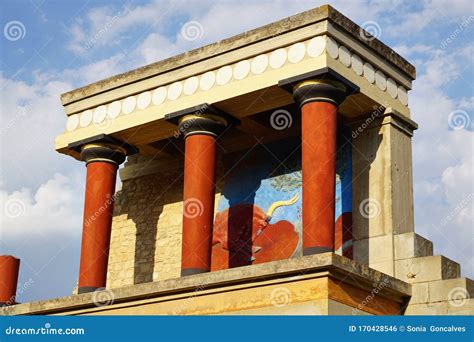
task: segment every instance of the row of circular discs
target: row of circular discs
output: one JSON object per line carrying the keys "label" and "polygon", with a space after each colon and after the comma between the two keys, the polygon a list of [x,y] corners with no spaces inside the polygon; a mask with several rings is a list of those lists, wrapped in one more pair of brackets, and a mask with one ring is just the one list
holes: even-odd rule
{"label": "row of circular discs", "polygon": [[402,104],[407,105],[408,101],[407,91],[404,87],[400,86],[391,78],[387,78],[380,70],[376,70],[370,63],[364,61],[357,55],[351,52],[344,46],[340,45],[330,37],[318,36],[308,41],[296,43],[286,48],[280,48],[268,53],[259,55],[250,60],[243,60],[233,65],[227,65],[212,71],[164,86],[119,100],[106,105],[99,106],[93,110],[87,110],[79,114],[74,114],[68,117],[66,131],[73,131],[81,127],[86,127],[92,124],[103,128],[120,115],[126,115],[138,110],[143,110],[152,105],[158,106],[165,101],[173,101],[184,95],[189,96],[195,94],[198,90],[206,91],[216,86],[222,86],[227,84],[233,79],[237,81],[245,79],[251,74],[256,75],[263,74],[268,68],[278,69],[289,63],[294,64],[300,62],[306,57],[319,57],[325,50],[331,58],[339,60],[345,66],[352,69],[357,75],[362,76],[369,82],[374,84],[380,89],[389,93],[392,98],[398,98]]}

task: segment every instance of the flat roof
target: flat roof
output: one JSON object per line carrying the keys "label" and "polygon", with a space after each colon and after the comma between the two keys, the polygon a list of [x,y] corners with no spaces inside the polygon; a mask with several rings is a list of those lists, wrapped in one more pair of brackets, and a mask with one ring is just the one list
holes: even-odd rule
{"label": "flat roof", "polygon": [[392,49],[376,38],[372,39],[364,39],[360,33],[362,28],[328,4],[318,7],[243,33],[157,62],[95,82],[86,86],[61,94],[62,105],[66,105],[97,94],[170,71],[191,64],[240,48],[249,44],[271,38],[277,35],[325,20],[340,27],[352,37],[356,39],[398,68],[402,72],[412,79],[416,78],[416,68]]}

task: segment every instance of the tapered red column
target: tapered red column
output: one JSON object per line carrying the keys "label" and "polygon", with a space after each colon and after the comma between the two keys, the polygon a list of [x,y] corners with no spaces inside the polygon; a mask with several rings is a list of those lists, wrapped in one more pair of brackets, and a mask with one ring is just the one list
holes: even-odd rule
{"label": "tapered red column", "polygon": [[336,150],[336,119],[337,109],[334,104],[326,102],[310,102],[303,105],[301,109],[302,119],[302,186],[303,224],[303,250],[305,255],[331,251],[334,251],[335,225],[335,172]]}
{"label": "tapered red column", "polygon": [[296,102],[300,105],[302,118],[302,191],[303,255],[307,255],[328,252],[334,252],[335,228],[335,193],[336,159],[337,115],[337,107],[344,99],[346,95],[346,88],[342,83],[327,79],[309,79],[296,84],[293,89],[293,94]]}
{"label": "tapered red column", "polygon": [[182,276],[186,275],[207,272],[210,270],[212,230],[214,213],[215,183],[215,168],[216,148],[215,137],[202,134],[190,136],[186,138],[185,147],[185,160],[183,206],[183,229],[182,252]]}
{"label": "tapered red column", "polygon": [[216,140],[227,125],[227,121],[218,115],[208,114],[200,114],[198,115],[186,115],[181,118],[179,124],[179,129],[184,133],[185,147],[183,209],[182,261],[181,266],[181,275],[184,276],[207,272],[211,270],[211,258],[214,210],[215,188],[216,144]]}
{"label": "tapered red column", "polygon": [[118,166],[125,160],[126,152],[124,148],[108,144],[87,144],[82,147],[81,158],[86,162],[87,170],[84,212],[80,267],[78,290],[79,293],[91,292],[106,285],[107,270],[115,189],[116,178]]}
{"label": "tapered red column", "polygon": [[16,302],[16,296],[18,279],[20,263],[20,260],[12,256],[8,255],[1,255],[0,258],[0,306],[14,305]]}

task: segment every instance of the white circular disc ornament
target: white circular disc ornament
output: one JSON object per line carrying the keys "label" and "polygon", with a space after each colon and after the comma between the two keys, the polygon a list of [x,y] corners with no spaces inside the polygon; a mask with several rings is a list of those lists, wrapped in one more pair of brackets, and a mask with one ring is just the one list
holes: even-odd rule
{"label": "white circular disc ornament", "polygon": [[351,65],[352,69],[357,75],[361,76],[363,73],[363,63],[360,57],[356,55],[352,55],[351,58]]}
{"label": "white circular disc ornament", "polygon": [[363,72],[364,76],[368,82],[373,83],[374,83],[375,79],[375,71],[372,65],[371,64],[366,62],[363,67]]}
{"label": "white circular disc ornament", "polygon": [[67,118],[66,126],[66,130],[70,132],[73,131],[78,128],[79,124],[79,115],[77,114],[73,114],[75,115],[72,115]]}
{"label": "white circular disc ornament", "polygon": [[122,112],[125,114],[129,114],[135,110],[136,104],[136,100],[135,96],[129,96],[131,97],[127,97],[122,103]]}
{"label": "white circular disc ornament", "polygon": [[344,65],[347,67],[350,67],[351,63],[351,54],[349,50],[345,47],[344,46],[340,46],[339,49],[339,61]]}
{"label": "white circular disc ornament", "polygon": [[189,78],[184,81],[183,92],[186,95],[190,95],[194,94],[197,90],[199,86],[199,81],[198,77],[194,76]]}
{"label": "white circular disc ornament", "polygon": [[93,113],[91,110],[87,110],[80,114],[80,126],[82,127],[86,127],[90,125],[92,121],[93,117]]}
{"label": "white circular disc ornament", "polygon": [[403,105],[408,105],[408,96],[407,91],[404,87],[400,86],[398,87],[397,96],[398,98]]}
{"label": "white circular disc ornament", "polygon": [[234,66],[234,78],[238,80],[241,80],[247,77],[250,71],[250,63],[248,60],[244,60],[239,62]]}
{"label": "white circular disc ornament", "polygon": [[272,52],[270,56],[270,67],[274,69],[277,69],[282,67],[285,63],[287,58],[287,54],[285,49],[281,48]]}
{"label": "white circular disc ornament", "polygon": [[165,100],[167,96],[167,91],[166,87],[159,87],[153,91],[152,97],[152,101],[154,105],[158,105],[162,104]]}
{"label": "white circular disc ornament", "polygon": [[225,66],[223,67],[222,67],[218,70],[216,80],[218,85],[224,85],[228,83],[231,79],[233,74],[233,71],[231,66]]}
{"label": "white circular disc ornament", "polygon": [[382,90],[385,91],[387,87],[387,80],[385,75],[379,70],[378,69],[375,73],[375,82],[377,87]]}
{"label": "white circular disc ornament", "polygon": [[216,77],[214,72],[212,71],[211,71],[204,73],[200,78],[200,89],[204,91],[206,91],[212,88],[215,83]]}
{"label": "white circular disc ornament", "polygon": [[307,54],[311,57],[317,57],[321,55],[326,47],[326,40],[323,36],[319,36],[311,39],[308,44],[307,49]]}
{"label": "white circular disc ornament", "polygon": [[339,47],[336,41],[329,37],[327,37],[326,51],[328,52],[329,56],[333,58],[333,59],[337,59],[337,58],[339,54]]}
{"label": "white circular disc ornament", "polygon": [[180,97],[180,96],[182,92],[182,86],[181,82],[175,82],[171,84],[168,89],[168,93],[167,96],[169,100],[175,100]]}
{"label": "white circular disc ornament", "polygon": [[142,110],[148,107],[151,103],[151,101],[152,97],[150,92],[148,91],[139,94],[137,101],[137,105],[138,109]]}
{"label": "white circular disc ornament", "polygon": [[264,72],[267,68],[269,63],[269,59],[267,55],[266,54],[262,54],[262,55],[257,56],[252,60],[251,65],[251,72],[254,74],[260,74]]}
{"label": "white circular disc ornament", "polygon": [[304,57],[306,53],[306,46],[304,43],[300,42],[295,44],[294,44],[289,48],[288,53],[288,60],[292,63],[294,64],[300,62]]}
{"label": "white circular disc ornament", "polygon": [[118,117],[121,111],[121,102],[119,101],[115,101],[108,105],[107,109],[107,113],[108,117],[113,119],[114,118]]}
{"label": "white circular disc ornament", "polygon": [[107,115],[107,108],[105,105],[101,105],[95,109],[93,117],[93,122],[96,123],[100,123],[104,121],[106,119]]}
{"label": "white circular disc ornament", "polygon": [[397,96],[398,92],[398,88],[396,83],[392,78],[388,78],[387,81],[387,91],[390,95],[391,97],[395,99]]}

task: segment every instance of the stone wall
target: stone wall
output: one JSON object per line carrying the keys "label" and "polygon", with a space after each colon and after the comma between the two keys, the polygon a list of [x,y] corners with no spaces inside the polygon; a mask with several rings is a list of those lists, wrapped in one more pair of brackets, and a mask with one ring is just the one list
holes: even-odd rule
{"label": "stone wall", "polygon": [[[178,277],[180,276],[182,208],[182,169],[173,169],[165,172],[127,180],[123,182],[114,211],[111,240],[107,286],[112,288]],[[128,164],[132,164],[135,160],[129,160]]]}

